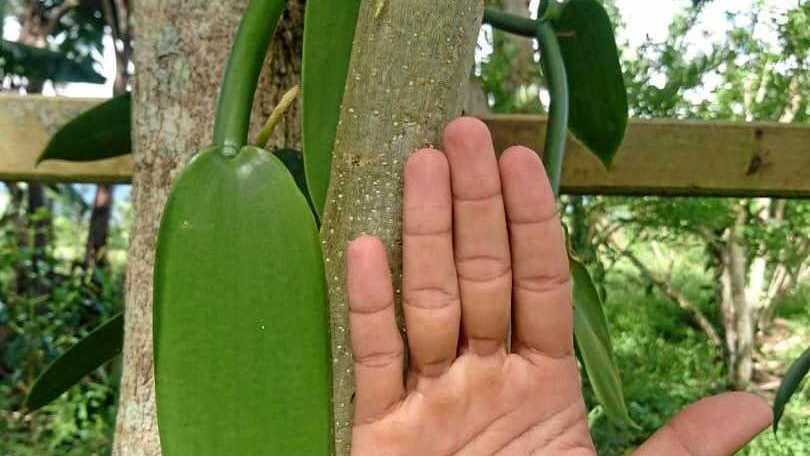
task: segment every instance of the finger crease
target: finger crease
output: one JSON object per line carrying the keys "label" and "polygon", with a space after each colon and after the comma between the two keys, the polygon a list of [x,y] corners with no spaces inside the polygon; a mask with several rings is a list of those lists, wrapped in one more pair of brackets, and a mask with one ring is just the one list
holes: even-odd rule
{"label": "finger crease", "polygon": [[419,309],[438,310],[447,308],[454,304],[459,302],[459,297],[457,293],[440,287],[421,287],[423,288],[409,289],[406,290],[406,295],[403,300],[403,305]]}
{"label": "finger crease", "polygon": [[459,202],[481,202],[496,199],[500,199],[502,196],[500,190],[494,192],[478,196],[467,197],[463,197],[454,195],[454,202],[458,203]]}
{"label": "finger crease", "polygon": [[452,235],[452,226],[445,227],[447,228],[432,229],[418,230],[410,229],[406,227],[404,231],[404,236],[421,237],[426,237],[433,236],[437,237],[448,236]]}
{"label": "finger crease", "polygon": [[557,212],[550,212],[552,213],[543,214],[538,217],[530,217],[524,220],[519,220],[509,217],[509,224],[513,226],[536,225],[543,225],[554,221],[556,216],[557,216]]}
{"label": "finger crease", "polygon": [[571,279],[569,273],[561,273],[563,274],[539,275],[519,277],[515,277],[514,282],[514,289],[535,293],[546,293],[550,291],[554,291],[564,287],[570,287]]}
{"label": "finger crease", "polygon": [[401,361],[403,354],[403,349],[384,352],[374,352],[360,356],[355,356],[355,363],[364,367],[371,368],[384,368]]}
{"label": "finger crease", "polygon": [[464,273],[459,270],[458,275],[459,279],[467,282],[478,283],[489,283],[495,281],[504,277],[511,274],[511,268],[507,266],[500,270],[483,274],[472,274]]}

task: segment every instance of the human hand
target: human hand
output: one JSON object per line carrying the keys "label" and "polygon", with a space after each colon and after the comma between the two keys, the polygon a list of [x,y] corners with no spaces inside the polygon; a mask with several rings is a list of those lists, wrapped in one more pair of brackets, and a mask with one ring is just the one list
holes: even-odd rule
{"label": "human hand", "polygon": [[[408,368],[403,380],[404,344],[396,327],[392,284],[384,246],[374,237],[362,236],[349,245],[347,259],[351,335],[355,364],[356,390],[352,456],[596,455],[589,433],[576,359],[573,351],[571,286],[567,255],[554,199],[538,155],[523,146],[509,147],[497,161],[487,126],[473,118],[460,118],[446,126],[443,152],[429,148],[414,153],[406,163],[403,214],[403,305],[410,355]],[[731,455],[770,423],[771,411],[761,399],[747,393],[726,393],[700,401],[688,407],[638,449],[635,455]]]}

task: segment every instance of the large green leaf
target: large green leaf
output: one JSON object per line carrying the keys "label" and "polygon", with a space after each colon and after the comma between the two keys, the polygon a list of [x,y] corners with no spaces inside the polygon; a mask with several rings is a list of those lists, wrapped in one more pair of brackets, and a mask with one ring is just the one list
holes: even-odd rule
{"label": "large green leaf", "polygon": [[106,78],[98,73],[94,68],[94,62],[92,58],[86,57],[80,59],[71,59],[64,53],[44,48],[40,48],[6,40],[0,39],[0,77],[10,74],[15,74],[38,80],[51,80],[58,83],[71,82],[104,83]]}
{"label": "large green leaf", "polygon": [[319,235],[307,202],[281,161],[268,151],[246,146],[233,158],[225,157],[221,148],[211,147],[199,154],[177,178],[167,203],[159,231],[154,284],[154,342],[158,418],[163,456],[280,455],[326,455],[330,447],[330,394],[331,380],[328,317]]}
{"label": "large green leaf", "polygon": [[308,0],[306,6],[303,51],[302,76],[302,124],[304,161],[309,192],[319,215],[323,213],[329,183],[332,152],[349,63],[356,22],[361,0]]}
{"label": "large green leaf", "polygon": [[569,129],[608,167],[622,141],[627,124],[628,112],[627,96],[621,69],[618,51],[610,19],[601,4],[595,0],[569,0],[558,19],[553,24],[557,32],[566,70],[570,94],[570,106]]}
{"label": "large green leaf", "polygon": [[775,398],[773,406],[773,413],[774,417],[773,426],[774,432],[777,432],[779,422],[783,414],[786,405],[794,394],[798,390],[804,379],[810,371],[810,347],[804,353],[791,364],[780,385]]}
{"label": "large green leaf", "polygon": [[585,266],[572,257],[570,263],[573,285],[574,315],[574,330],[575,340],[587,375],[597,399],[604,408],[606,415],[616,423],[631,426],[636,426],[630,418],[624,397],[618,369],[615,363],[606,320],[602,307],[601,299]]}
{"label": "large green leaf", "polygon": [[29,411],[36,410],[48,404],[77,383],[84,377],[103,365],[121,352],[123,340],[123,314],[118,314],[101,325],[78,342],[50,364],[36,381],[26,399],[25,406]]}
{"label": "large green leaf", "polygon": [[103,159],[128,154],[132,151],[131,136],[131,95],[127,93],[108,100],[82,113],[62,127],[51,139],[47,146],[40,156],[38,162],[51,159],[56,159],[81,162]]}

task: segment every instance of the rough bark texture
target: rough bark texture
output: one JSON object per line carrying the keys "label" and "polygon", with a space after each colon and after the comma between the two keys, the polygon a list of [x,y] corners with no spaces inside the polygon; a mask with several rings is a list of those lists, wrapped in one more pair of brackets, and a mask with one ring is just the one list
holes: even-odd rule
{"label": "rough bark texture", "polygon": [[[132,229],[127,276],[123,369],[114,450],[115,456],[158,456],[160,452],[155,413],[152,350],[152,275],[155,237],[161,213],[173,178],[194,152],[210,142],[216,98],[224,64],[246,0],[219,2],[199,0],[141,0],[133,5],[134,27],[137,37],[134,61],[138,72],[134,87],[134,123],[135,171],[133,182],[133,202],[136,215]],[[298,82],[303,18],[302,1],[291,0],[277,31],[257,96],[253,119],[254,128],[259,126],[283,92]],[[300,141],[296,110],[292,110],[276,131],[269,145],[296,147]]]}
{"label": "rough bark texture", "polygon": [[389,256],[398,293],[401,261],[401,173],[404,160],[415,149],[431,144],[438,144],[442,127],[452,118],[460,113],[481,19],[483,3],[479,0],[448,0],[443,2],[366,0],[361,7],[334,151],[330,185],[322,230],[327,278],[330,291],[334,385],[333,391],[336,455],[348,456],[350,449],[353,383],[352,360],[349,345],[345,288],[344,253],[347,242],[362,233],[378,235],[389,248]]}
{"label": "rough bark texture", "polygon": [[752,303],[746,292],[747,252],[742,238],[748,216],[745,201],[741,201],[734,207],[735,215],[734,223],[727,229],[720,252],[722,270],[721,275],[722,297],[721,308],[724,316],[729,372],[730,380],[735,387],[743,389],[750,383],[753,371],[754,321]]}

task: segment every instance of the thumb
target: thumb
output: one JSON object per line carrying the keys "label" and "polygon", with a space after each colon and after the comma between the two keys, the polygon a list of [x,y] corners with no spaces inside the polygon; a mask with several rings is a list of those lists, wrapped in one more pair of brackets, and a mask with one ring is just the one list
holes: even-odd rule
{"label": "thumb", "polygon": [[658,431],[634,453],[634,456],[663,456],[668,455],[713,456],[726,456],[731,455],[744,446],[759,433],[770,425],[772,418],[772,413],[767,403],[761,398],[752,394],[740,392],[729,392],[703,399],[689,406],[676,415],[671,421]]}

